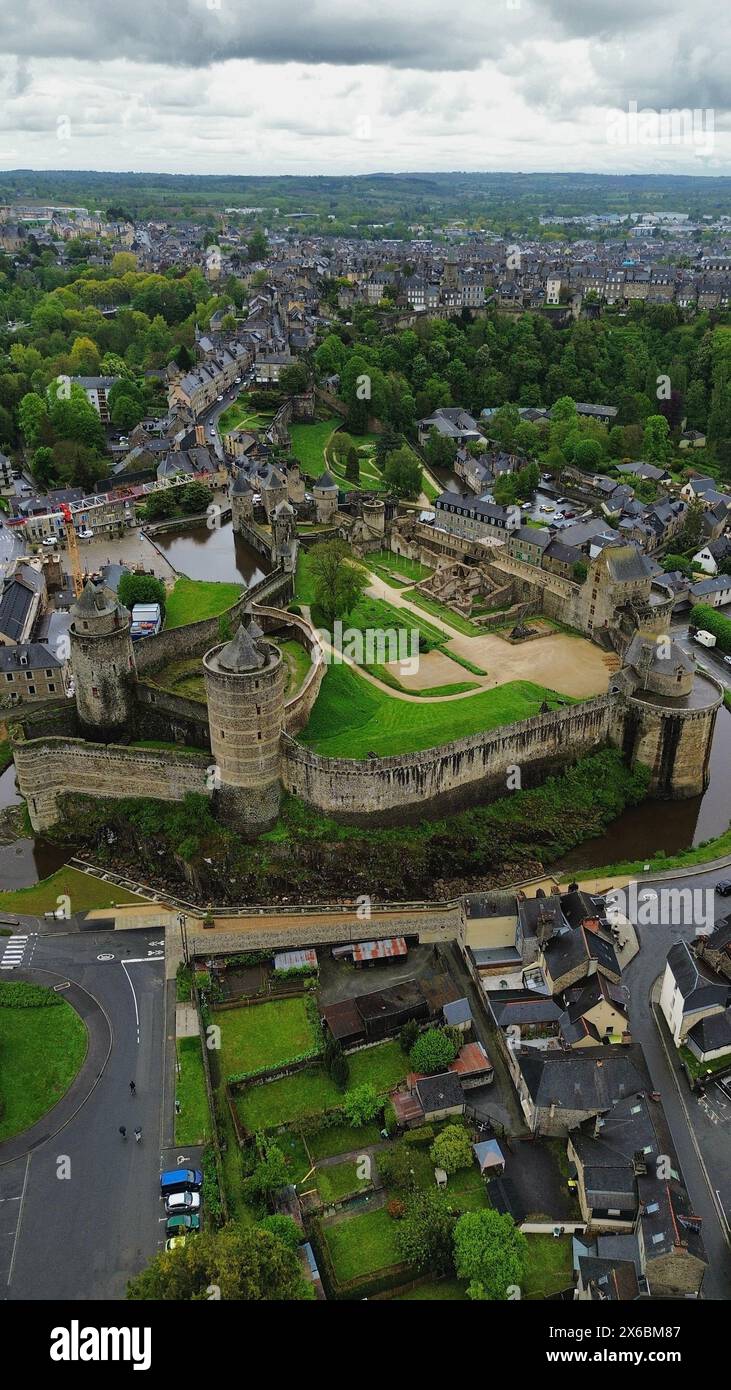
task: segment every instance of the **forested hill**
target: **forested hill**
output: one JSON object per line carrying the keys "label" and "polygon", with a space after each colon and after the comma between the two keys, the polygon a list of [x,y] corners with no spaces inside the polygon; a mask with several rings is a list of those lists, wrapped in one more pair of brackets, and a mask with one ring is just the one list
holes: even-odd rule
{"label": "forested hill", "polygon": [[502,217],[512,225],[544,215],[570,216],[585,213],[621,213],[668,210],[688,212],[692,216],[731,214],[731,178],[658,175],[607,175],[576,173],[377,173],[352,177],[302,176],[262,177],[123,172],[14,170],[0,174],[0,203],[20,200],[71,203],[92,208],[122,205],[137,217],[160,215],[186,217],[231,206],[261,207],[285,216],[300,212],[387,221],[484,217],[494,222]]}

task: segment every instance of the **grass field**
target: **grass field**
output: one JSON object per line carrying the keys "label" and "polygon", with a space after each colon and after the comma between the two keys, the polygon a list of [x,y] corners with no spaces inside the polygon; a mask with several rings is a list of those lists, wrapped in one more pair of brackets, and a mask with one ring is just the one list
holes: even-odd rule
{"label": "grass field", "polygon": [[316,479],[325,471],[325,447],[339,422],[335,416],[330,419],[309,424],[303,423],[292,423],[289,428],[291,443],[291,453],[300,461],[302,472],[308,477]]}
{"label": "grass field", "polygon": [[466,1292],[466,1286],[462,1284],[456,1279],[443,1279],[430,1281],[419,1285],[398,1297],[397,1301],[469,1301]]}
{"label": "grass field", "polygon": [[175,628],[207,618],[219,615],[229,609],[241,595],[243,586],[239,584],[200,580],[196,580],[181,576],[176,582],[174,587],[167,599],[165,628]]}
{"label": "grass field", "polygon": [[379,1127],[375,1124],[368,1124],[358,1127],[343,1124],[322,1129],[307,1137],[307,1144],[313,1159],[317,1160],[339,1154],[360,1151],[364,1147],[378,1143],[381,1137]]}
{"label": "grass field", "polygon": [[429,577],[433,571],[422,563],[397,555],[390,551],[385,550],[367,554],[362,561],[363,566],[371,572],[377,574],[380,578],[396,587],[404,587]]}
{"label": "grass field", "polygon": [[359,759],[366,758],[370,752],[385,756],[428,748],[536,715],[544,698],[550,701],[556,694],[527,681],[515,681],[458,700],[432,704],[399,700],[366,681],[351,667],[331,665],[327,670],[309,721],[299,738],[301,742],[323,755]]}
{"label": "grass field", "polygon": [[224,1076],[230,1076],[243,1072],[252,1072],[264,1067],[276,1066],[311,1050],[316,1043],[306,1009],[304,996],[300,996],[229,1010],[219,1010],[214,1018],[221,1031],[221,1063]]}
{"label": "grass field", "polygon": [[432,597],[421,593],[414,592],[408,595],[409,601],[431,614],[438,617],[444,622],[459,632],[469,636],[483,636],[485,630]]}
{"label": "grass field", "polygon": [[[342,1094],[330,1079],[322,1066],[315,1065],[292,1075],[247,1090],[236,1097],[236,1108],[243,1122],[250,1131],[269,1128],[280,1124],[295,1123],[302,1118],[342,1104]],[[383,1093],[395,1086],[406,1075],[407,1059],[396,1042],[386,1042],[378,1047],[357,1053],[349,1058],[350,1070],[349,1089],[369,1080]]]}
{"label": "grass field", "polygon": [[221,435],[226,434],[238,429],[253,432],[264,429],[270,424],[273,417],[273,412],[262,412],[252,407],[246,394],[241,394],[236,401],[220,414],[218,421],[218,428]]}
{"label": "grass field", "polygon": [[31,914],[54,910],[58,907],[58,896],[67,896],[70,901],[70,909],[72,913],[111,906],[115,904],[143,902],[139,896],[120,887],[116,887],[68,866],[64,866],[51,876],[30,887],[0,893],[0,909]]}
{"label": "grass field", "polygon": [[366,1187],[367,1183],[358,1179],[355,1161],[349,1160],[342,1163],[330,1165],[319,1169],[316,1176],[318,1190],[324,1203],[332,1203],[357,1193]]}
{"label": "grass field", "polygon": [[155,684],[176,694],[202,701],[206,699],[202,659],[199,657],[181,659],[170,663],[151,677]]}
{"label": "grass field", "polygon": [[0,1055],[2,1059],[0,1078],[0,1141],[19,1133],[34,1124],[65,1094],[84,1061],[87,1047],[87,1030],[81,1018],[64,1000],[47,1007],[0,1007]]}
{"label": "grass field", "polygon": [[298,642],[294,640],[286,640],[277,644],[282,652],[287,669],[287,685],[285,693],[286,698],[293,696],[301,687],[311,667],[311,658],[306,649]]}
{"label": "grass field", "polygon": [[571,1238],[567,1237],[559,1239],[547,1234],[528,1234],[526,1238],[528,1246],[527,1262],[522,1287],[523,1297],[530,1299],[543,1298],[571,1287],[573,1283]]}
{"label": "grass field", "polygon": [[205,1084],[200,1037],[178,1038],[176,1045],[179,1072],[176,1076],[176,1098],[180,1103],[181,1108],[175,1119],[175,1144],[202,1144],[211,1138],[212,1128]]}
{"label": "grass field", "polygon": [[323,1229],[337,1280],[343,1283],[362,1275],[371,1274],[401,1261],[395,1239],[396,1224],[384,1208],[365,1212]]}
{"label": "grass field", "polygon": [[347,435],[358,455],[359,477],[357,484],[351,483],[346,476],[347,451],[342,452],[339,442],[339,431],[333,435],[327,450],[330,470],[344,489],[348,490],[355,486],[370,492],[386,491],[386,485],[375,461],[375,445],[376,435],[367,435],[363,436]]}

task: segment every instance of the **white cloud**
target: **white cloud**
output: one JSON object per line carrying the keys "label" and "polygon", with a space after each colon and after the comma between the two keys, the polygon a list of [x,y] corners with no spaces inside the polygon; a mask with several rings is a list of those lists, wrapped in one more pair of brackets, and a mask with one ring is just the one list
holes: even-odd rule
{"label": "white cloud", "polygon": [[[442,0],[371,0],[361,5],[329,0],[216,0],[126,0],[122,8],[100,0],[1,0],[0,47],[7,56],[0,71],[0,165],[240,173],[366,172],[371,170],[512,168],[700,172],[697,154],[685,147],[616,148],[607,143],[607,113],[635,101],[639,107],[712,108],[716,135],[709,172],[731,171],[727,115],[731,20],[715,0],[697,0],[692,10],[676,0],[521,0],[464,0],[448,12]],[[70,118],[69,139],[56,139],[61,116]]]}

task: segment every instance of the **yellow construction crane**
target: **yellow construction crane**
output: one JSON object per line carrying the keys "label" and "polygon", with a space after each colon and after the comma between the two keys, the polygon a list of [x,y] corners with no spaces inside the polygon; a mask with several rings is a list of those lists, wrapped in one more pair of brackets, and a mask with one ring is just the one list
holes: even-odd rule
{"label": "yellow construction crane", "polygon": [[83,588],[83,580],[80,562],[77,537],[70,508],[65,502],[61,508],[64,520],[66,540],[70,564],[72,581],[75,599],[79,597]]}

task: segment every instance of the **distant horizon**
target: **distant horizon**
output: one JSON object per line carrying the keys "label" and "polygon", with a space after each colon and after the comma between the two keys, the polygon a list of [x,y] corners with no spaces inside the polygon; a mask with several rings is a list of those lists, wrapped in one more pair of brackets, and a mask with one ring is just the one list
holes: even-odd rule
{"label": "distant horizon", "polygon": [[366,171],[330,171],[302,172],[262,171],[254,173],[238,173],[224,170],[203,173],[196,170],[176,170],[161,168],[117,168],[89,166],[74,167],[27,165],[0,169],[0,179],[31,174],[73,176],[90,174],[147,178],[242,179],[258,181],[269,179],[359,179],[382,178],[387,179],[429,177],[482,177],[505,176],[520,178],[538,177],[542,178],[643,179],[687,180],[713,182],[731,182],[731,174],[710,174],[698,171],[636,170],[549,169],[469,168],[407,168],[390,170],[377,167]]}

